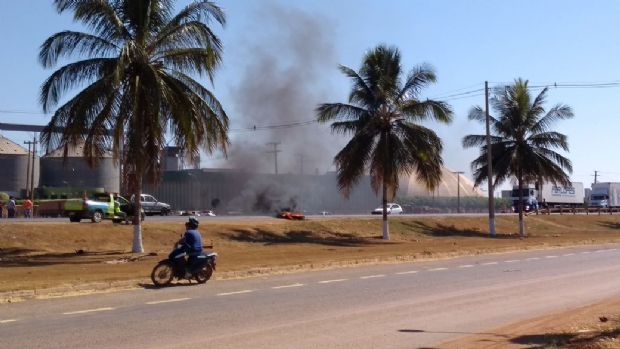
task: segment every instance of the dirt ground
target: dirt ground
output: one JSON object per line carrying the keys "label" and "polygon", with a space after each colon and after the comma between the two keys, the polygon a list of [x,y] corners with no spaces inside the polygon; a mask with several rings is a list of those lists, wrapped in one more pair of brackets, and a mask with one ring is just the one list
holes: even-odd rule
{"label": "dirt ground", "polygon": [[[620,215],[602,215],[578,216],[527,216],[526,227],[529,236],[522,240],[517,236],[517,216],[497,217],[497,239],[488,238],[486,217],[394,217],[390,223],[391,241],[381,241],[381,221],[377,219],[347,219],[292,221],[280,220],[242,221],[209,221],[205,218],[201,227],[206,244],[214,244],[214,250],[219,253],[217,277],[231,277],[348,265],[362,263],[394,262],[527,249],[538,249],[572,245],[620,242]],[[0,292],[44,288],[95,282],[107,282],[148,278],[152,268],[158,260],[165,258],[183,231],[183,223],[145,223],[143,227],[144,255],[131,255],[132,227],[105,222],[98,224],[86,223],[8,223],[4,220],[0,225]]]}
{"label": "dirt ground", "polygon": [[603,349],[620,348],[620,301],[617,297],[579,308],[536,318],[485,331],[485,333],[474,334],[440,345],[440,349],[462,349],[466,348],[489,349],[515,349],[519,348],[542,349],[560,348],[569,349]]}
{"label": "dirt ground", "polygon": [[[526,217],[527,238],[521,240],[517,233],[517,216],[497,216],[497,238],[488,238],[486,217],[394,217],[390,219],[391,241],[381,241],[381,220],[375,218],[292,221],[280,220],[240,221],[202,221],[201,229],[206,244],[212,244],[219,255],[216,278],[229,278],[354,265],[364,263],[389,263],[531,249],[544,249],[589,244],[620,243],[620,215],[544,215]],[[128,282],[147,279],[154,264],[166,256],[183,231],[183,224],[146,222],[143,228],[145,254],[131,255],[132,227],[105,222],[100,224],[84,223],[14,223],[0,221],[0,292],[44,289],[93,283]],[[446,344],[445,348],[619,348],[618,343],[600,334],[604,326],[617,325],[615,314],[620,314],[620,301],[610,300],[597,305],[516,324]],[[586,339],[589,333],[592,338],[571,346],[548,346],[544,343]],[[598,319],[601,313],[612,320],[602,324]],[[607,346],[589,346],[600,339]]]}

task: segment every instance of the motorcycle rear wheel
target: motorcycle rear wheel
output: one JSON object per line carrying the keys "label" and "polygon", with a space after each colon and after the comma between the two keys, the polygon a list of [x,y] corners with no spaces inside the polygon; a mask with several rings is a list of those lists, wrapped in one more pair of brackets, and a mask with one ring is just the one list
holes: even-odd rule
{"label": "motorcycle rear wheel", "polygon": [[194,275],[198,283],[201,284],[206,283],[211,277],[213,273],[213,269],[211,265],[207,264]]}
{"label": "motorcycle rear wheel", "polygon": [[173,266],[168,262],[159,262],[154,268],[151,274],[151,279],[154,285],[158,287],[166,286],[170,284],[173,280],[174,274]]}

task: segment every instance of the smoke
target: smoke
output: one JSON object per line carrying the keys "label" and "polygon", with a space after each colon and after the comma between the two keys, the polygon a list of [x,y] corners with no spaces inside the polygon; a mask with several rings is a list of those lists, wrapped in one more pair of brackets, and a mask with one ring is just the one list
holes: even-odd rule
{"label": "smoke", "polygon": [[312,196],[306,191],[302,190],[300,183],[284,183],[276,178],[272,178],[257,176],[246,183],[239,196],[238,196],[230,202],[229,207],[239,209],[243,212],[248,213],[257,213],[268,214],[277,212],[283,209],[290,210],[303,209],[306,207],[300,207],[299,202],[302,196],[306,200]]}
{"label": "smoke", "polygon": [[247,63],[237,85],[231,90],[234,102],[231,131],[231,147],[226,165],[252,172],[275,173],[273,146],[267,146],[268,142],[278,142],[278,173],[300,173],[313,174],[318,170],[321,174],[330,169],[334,156],[340,145],[330,133],[328,126],[314,123],[302,126],[289,126],[316,119],[314,110],[318,104],[334,100],[334,93],[330,89],[329,78],[339,74],[331,29],[335,26],[329,19],[294,8],[284,8],[275,3],[261,2],[261,7],[255,15],[258,27],[247,30],[249,38],[245,55]]}

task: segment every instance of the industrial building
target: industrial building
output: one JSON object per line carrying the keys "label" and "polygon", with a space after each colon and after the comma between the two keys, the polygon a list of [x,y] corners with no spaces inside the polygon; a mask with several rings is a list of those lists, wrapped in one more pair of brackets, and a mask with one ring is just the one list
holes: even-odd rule
{"label": "industrial building", "polygon": [[[198,211],[214,209],[219,213],[271,213],[283,208],[295,209],[317,214],[324,212],[337,213],[353,213],[366,212],[380,204],[381,198],[372,191],[369,177],[364,175],[353,189],[348,198],[344,198],[337,185],[337,176],[335,172],[314,175],[253,173],[234,169],[199,169],[197,164],[191,164],[192,169],[186,169],[188,164],[182,151],[177,147],[168,147],[162,154],[162,174],[160,183],[153,184],[145,181],[143,191],[152,195],[164,202],[171,204],[174,210],[185,210]],[[35,156],[35,186],[43,190],[53,188],[99,188],[106,191],[119,192],[120,171],[111,154],[107,152],[95,168],[89,167],[83,156],[83,144],[66,149],[56,149],[39,158]],[[19,196],[27,186],[27,172],[30,165],[28,150],[0,135],[0,191]],[[451,197],[482,196],[469,179],[443,167],[441,181],[436,191],[430,192],[417,179],[415,175],[401,178],[398,197]],[[63,194],[54,196],[61,198]]]}

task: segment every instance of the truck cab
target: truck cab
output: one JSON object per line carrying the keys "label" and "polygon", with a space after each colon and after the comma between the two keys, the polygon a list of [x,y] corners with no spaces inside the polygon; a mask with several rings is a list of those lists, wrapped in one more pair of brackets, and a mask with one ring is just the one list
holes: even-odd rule
{"label": "truck cab", "polygon": [[590,197],[590,202],[589,207],[594,207],[607,208],[609,205],[608,201],[609,199],[608,195],[599,193],[594,194],[593,192]]}
{"label": "truck cab", "polygon": [[519,195],[519,191],[517,186],[517,188],[513,188],[511,195],[511,199],[513,203],[513,212],[519,212],[519,203],[520,197],[522,197],[523,203],[523,208],[524,212],[534,211],[538,209],[537,191],[535,188],[531,188],[527,187],[522,189],[522,195]]}

